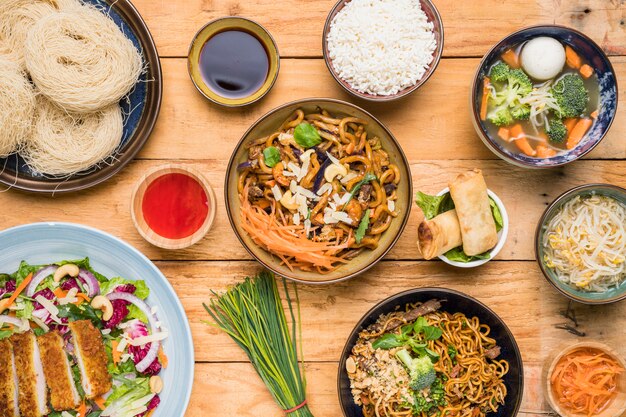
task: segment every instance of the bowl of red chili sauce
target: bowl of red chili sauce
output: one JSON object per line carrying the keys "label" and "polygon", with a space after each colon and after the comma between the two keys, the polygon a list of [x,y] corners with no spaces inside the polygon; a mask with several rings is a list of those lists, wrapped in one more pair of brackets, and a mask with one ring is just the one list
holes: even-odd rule
{"label": "bowl of red chili sauce", "polygon": [[175,164],[168,164],[154,169],[145,174],[139,182],[134,191],[131,201],[131,215],[136,228],[143,238],[155,246],[166,249],[180,249],[188,247],[200,241],[209,231],[215,218],[216,202],[214,191],[202,174],[195,169],[185,165]]}

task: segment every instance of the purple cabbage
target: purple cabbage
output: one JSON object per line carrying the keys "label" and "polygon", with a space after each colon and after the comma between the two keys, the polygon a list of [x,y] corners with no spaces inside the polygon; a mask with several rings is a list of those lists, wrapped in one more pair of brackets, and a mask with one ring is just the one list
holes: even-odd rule
{"label": "purple cabbage", "polygon": [[113,314],[110,320],[103,322],[104,328],[108,329],[112,329],[119,325],[129,314],[128,303],[123,300],[112,300],[111,303],[113,307]]}

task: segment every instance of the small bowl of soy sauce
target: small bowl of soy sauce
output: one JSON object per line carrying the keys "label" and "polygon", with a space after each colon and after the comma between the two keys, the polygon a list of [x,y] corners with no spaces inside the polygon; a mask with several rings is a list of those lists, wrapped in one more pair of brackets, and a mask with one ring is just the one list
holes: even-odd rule
{"label": "small bowl of soy sauce", "polygon": [[280,61],[277,45],[268,31],[259,24],[249,19],[238,17],[225,17],[210,22],[198,31],[191,44],[188,55],[188,68],[190,76],[198,91],[211,101],[222,106],[231,107],[243,106],[256,102],[266,95],[273,86],[278,76]]}

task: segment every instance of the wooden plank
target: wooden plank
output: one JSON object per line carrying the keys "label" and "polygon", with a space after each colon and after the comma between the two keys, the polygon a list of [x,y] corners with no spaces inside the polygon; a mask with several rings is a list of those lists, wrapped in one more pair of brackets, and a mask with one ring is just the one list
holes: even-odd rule
{"label": "wooden plank", "polygon": [[[250,365],[246,363],[222,363],[218,364],[197,364],[191,401],[186,417],[223,416],[253,417],[262,416],[280,416],[284,415]],[[343,415],[340,409],[337,390],[337,363],[310,364],[306,364],[307,381],[307,400],[314,417],[337,417]],[[541,390],[541,366],[537,363],[528,363],[526,367],[525,391],[519,417],[544,417],[549,411]]]}
{"label": "wooden plank", "polygon": [[[227,218],[223,201],[223,186],[226,160],[185,161],[203,172],[214,188],[218,201],[216,219],[213,228],[204,240],[188,249],[177,251],[165,251],[152,246],[143,240],[134,228],[130,216],[130,200],[133,188],[147,170],[162,163],[162,161],[135,161],[121,173],[104,184],[84,192],[52,198],[38,197],[16,192],[9,192],[1,195],[4,207],[20,208],[24,209],[0,211],[0,223],[4,228],[39,221],[56,221],[79,222],[107,231],[131,243],[152,259],[213,260],[250,259],[233,232]],[[577,185],[594,182],[604,182],[626,186],[624,176],[626,161],[580,161],[558,170],[529,170],[513,167],[502,161],[496,160],[478,161],[458,160],[440,161],[417,161],[411,165],[414,189],[434,194],[447,186],[448,182],[458,173],[475,168],[483,169],[488,185],[503,200],[510,217],[510,229],[507,241],[498,259],[529,260],[534,258],[533,243],[536,224],[545,206],[561,193]],[[416,247],[417,226],[421,219],[419,210],[413,208],[409,223],[397,245],[387,257],[393,259],[415,259],[419,256]]]}
{"label": "wooden plank", "polygon": [[[559,23],[582,30],[603,46],[609,54],[625,54],[624,11],[622,2],[602,0],[534,0],[523,2],[500,1],[462,2],[451,0],[436,0],[435,4],[441,12],[445,30],[445,56],[481,56],[495,43],[513,31],[530,25]],[[317,1],[295,0],[286,5],[272,0],[253,1],[229,0],[198,0],[174,1],[134,0],[135,4],[145,19],[155,39],[161,56],[186,56],[191,41],[196,31],[209,21],[219,17],[233,15],[251,18],[265,26],[273,34],[283,57],[320,57],[322,30],[328,13],[336,0],[321,0]]]}
{"label": "wooden plank", "polygon": [[[321,59],[283,60],[280,74],[274,89],[260,103],[241,109],[224,109],[211,104],[198,93],[189,79],[185,59],[163,59],[164,85],[163,104],[157,127],[144,150],[140,154],[140,158],[159,159],[205,159],[224,160],[229,158],[233,148],[247,129],[263,114],[284,103],[308,97],[331,97],[353,102],[369,111],[387,125],[399,141],[410,161],[440,159],[498,159],[495,155],[484,146],[472,126],[468,96],[473,76],[479,63],[477,59],[444,59],[430,81],[419,91],[396,104],[375,104],[354,99],[342,90],[332,78]],[[620,104],[616,120],[607,137],[588,157],[592,158],[626,158],[626,105]],[[626,76],[626,57],[613,58],[618,76]]]}
{"label": "wooden plank", "polygon": [[[534,262],[491,262],[480,268],[467,270],[455,269],[439,263],[408,261],[383,261],[371,270],[350,281],[326,286],[298,285],[301,306],[303,349],[305,361],[337,361],[351,331],[360,318],[378,302],[390,296],[412,288],[427,287],[442,287],[454,289],[473,296],[493,309],[507,324],[517,340],[524,361],[542,362],[551,351],[563,343],[574,342],[578,338],[564,330],[556,329],[555,325],[567,322],[560,312],[567,309],[568,301],[549,285]],[[245,361],[245,356],[224,333],[202,322],[209,319],[201,304],[210,300],[211,289],[221,293],[229,287],[260,271],[260,266],[252,262],[158,262],[158,266],[173,285],[183,304],[190,322],[195,344],[196,360],[216,362]],[[610,331],[604,326],[595,326],[598,322],[611,324],[611,329],[622,329],[626,324],[626,303],[617,303],[612,305],[592,307],[577,304],[573,307],[579,324],[579,330],[585,332],[588,338],[604,340],[626,355],[622,331]]]}

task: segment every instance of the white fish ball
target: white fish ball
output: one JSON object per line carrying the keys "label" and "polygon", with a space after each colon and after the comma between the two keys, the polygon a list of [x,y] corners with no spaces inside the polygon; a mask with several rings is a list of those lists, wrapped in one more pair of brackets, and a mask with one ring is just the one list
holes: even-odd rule
{"label": "white fish ball", "polygon": [[562,70],[566,61],[565,49],[559,41],[550,37],[538,37],[529,41],[523,46],[521,54],[521,63],[524,70],[529,76],[537,80],[542,81],[551,79],[557,76]]}

